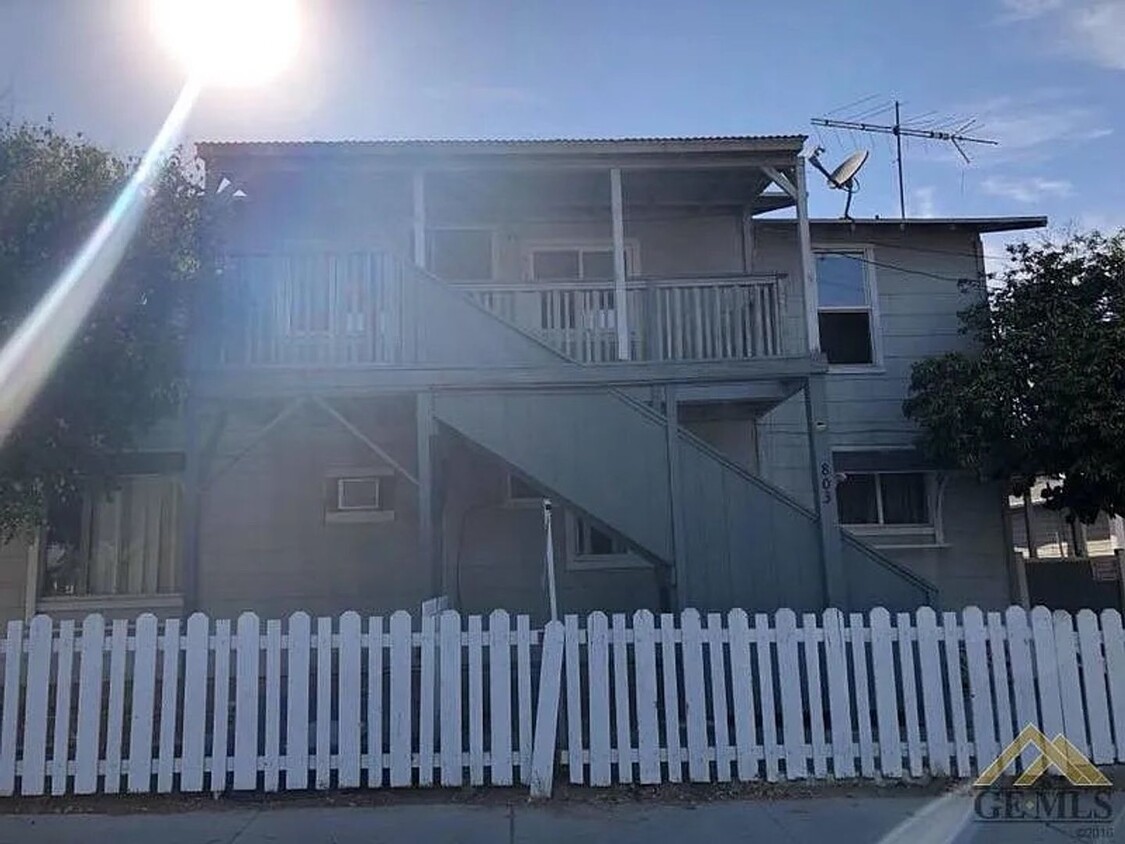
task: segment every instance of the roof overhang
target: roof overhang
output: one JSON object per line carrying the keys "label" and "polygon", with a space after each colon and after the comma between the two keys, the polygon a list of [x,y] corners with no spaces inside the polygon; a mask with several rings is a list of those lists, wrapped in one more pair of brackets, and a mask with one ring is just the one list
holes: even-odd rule
{"label": "roof overhang", "polygon": [[[810,221],[811,225],[820,228],[834,227],[854,231],[868,227],[878,229],[926,229],[935,230],[966,231],[982,234],[1026,230],[1046,227],[1049,219],[1045,216],[999,216],[997,217],[964,217],[888,219],[878,218],[834,219],[816,218]],[[791,225],[792,220],[779,220],[778,222]],[[763,220],[762,223],[775,222],[770,220]]]}

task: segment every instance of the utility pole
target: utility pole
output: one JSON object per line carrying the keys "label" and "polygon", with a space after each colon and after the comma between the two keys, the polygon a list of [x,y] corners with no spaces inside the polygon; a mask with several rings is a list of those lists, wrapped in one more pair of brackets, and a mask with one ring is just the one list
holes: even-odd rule
{"label": "utility pole", "polygon": [[902,147],[902,130],[900,116],[900,102],[896,99],[894,104],[895,106],[895,122],[893,127],[893,131],[896,141],[897,169],[900,206],[900,219],[906,219]]}
{"label": "utility pole", "polygon": [[901,103],[895,99],[894,104],[895,119],[892,125],[823,118],[812,118],[811,123],[816,126],[878,134],[890,134],[895,136],[897,156],[897,171],[901,218],[906,219],[904,172],[902,141],[903,137],[913,137],[922,139],[943,141],[951,143],[967,164],[970,160],[962,145],[970,143],[996,146],[997,140],[974,137],[962,134],[973,126],[975,121],[966,122],[954,131],[926,130],[903,125],[901,121]]}

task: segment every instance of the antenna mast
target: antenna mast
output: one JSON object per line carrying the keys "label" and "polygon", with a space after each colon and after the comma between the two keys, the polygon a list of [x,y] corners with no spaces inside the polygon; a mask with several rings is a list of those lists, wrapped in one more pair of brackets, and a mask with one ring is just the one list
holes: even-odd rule
{"label": "antenna mast", "polygon": [[890,134],[896,137],[898,183],[901,219],[905,219],[905,198],[902,143],[903,137],[914,137],[929,140],[945,141],[951,143],[967,164],[971,161],[961,145],[971,143],[997,146],[998,141],[962,134],[976,124],[972,119],[953,131],[946,131],[923,129],[903,125],[900,116],[900,101],[894,100],[895,121],[892,125],[825,118],[812,118],[811,123],[816,126],[856,131],[875,134]]}

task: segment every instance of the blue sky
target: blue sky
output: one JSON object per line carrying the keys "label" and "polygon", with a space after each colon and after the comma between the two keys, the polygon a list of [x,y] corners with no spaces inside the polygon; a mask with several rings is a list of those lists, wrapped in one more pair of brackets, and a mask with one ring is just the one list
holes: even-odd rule
{"label": "blue sky", "polygon": [[[1002,141],[997,149],[973,149],[974,164],[966,168],[948,147],[910,143],[906,155],[908,207],[912,215],[1049,214],[1054,225],[1125,226],[1125,0],[869,0],[865,3],[737,0],[453,0],[360,2],[356,0],[304,0],[305,35],[298,61],[267,90],[210,92],[190,120],[189,139],[316,139],[398,137],[553,137],[783,133],[814,133],[808,120],[866,97],[870,107],[900,98],[907,118],[935,111],[934,117],[973,116],[982,123],[977,131]],[[0,0],[0,109],[15,119],[53,117],[57,126],[129,153],[141,151],[174,99],[181,72],[152,39],[144,0]],[[830,164],[858,146],[873,150],[853,212],[862,216],[897,213],[893,154],[885,139],[824,133]],[[816,180],[812,190],[813,213],[836,216],[843,204]]]}

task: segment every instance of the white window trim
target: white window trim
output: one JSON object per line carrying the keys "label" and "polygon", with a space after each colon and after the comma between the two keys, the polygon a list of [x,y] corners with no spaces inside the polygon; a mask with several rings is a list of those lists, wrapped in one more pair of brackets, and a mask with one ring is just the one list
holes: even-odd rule
{"label": "white window trim", "polygon": [[[877,275],[877,267],[875,263],[875,245],[870,243],[832,243],[816,242],[811,245],[815,261],[817,254],[830,253],[862,252],[864,256],[863,266],[870,322],[870,330],[872,349],[872,362],[867,364],[829,364],[829,374],[879,374],[885,372],[885,365],[881,327]],[[818,312],[857,312],[862,309],[851,306],[821,306],[818,301]]]}
{"label": "white window trim", "polygon": [[873,542],[876,547],[892,549],[933,548],[948,547],[944,539],[943,516],[943,503],[946,475],[923,469],[905,469],[901,470],[857,470],[850,473],[856,475],[873,475],[877,476],[900,474],[921,474],[924,478],[928,511],[930,516],[930,523],[883,524],[883,499],[882,484],[876,480],[876,503],[879,523],[869,524],[860,523],[852,524],[841,522],[840,526],[857,536],[873,539],[893,539],[897,537],[922,537],[925,541],[913,543],[897,544]]}
{"label": "white window trim", "polygon": [[573,513],[567,510],[565,519],[566,559],[566,570],[571,571],[602,571],[651,569],[652,564],[640,556],[630,551],[612,554],[596,554],[577,555],[579,518]]}
{"label": "white window trim", "polygon": [[394,470],[386,467],[360,467],[358,468],[342,468],[332,469],[325,473],[325,482],[336,485],[337,509],[333,510],[324,505],[324,520],[326,524],[364,524],[393,522],[395,518],[395,509],[347,508],[339,509],[340,481],[351,479],[381,478],[394,477]]}
{"label": "white window trim", "polygon": [[482,231],[489,233],[490,243],[490,271],[487,279],[442,279],[452,283],[482,284],[497,281],[497,268],[500,262],[498,230],[496,226],[481,224],[443,224],[426,226],[426,271],[433,273],[433,249],[434,241],[431,235],[436,232],[451,231]]}
{"label": "white window trim", "polygon": [[[540,251],[574,250],[585,251],[614,251],[613,239],[583,238],[539,238],[521,242],[521,265],[523,269],[523,280],[527,282],[536,282],[532,270],[533,253]],[[633,236],[623,240],[626,254],[627,277],[634,278],[641,275],[641,262],[639,240]],[[545,285],[551,283],[544,280]]]}

